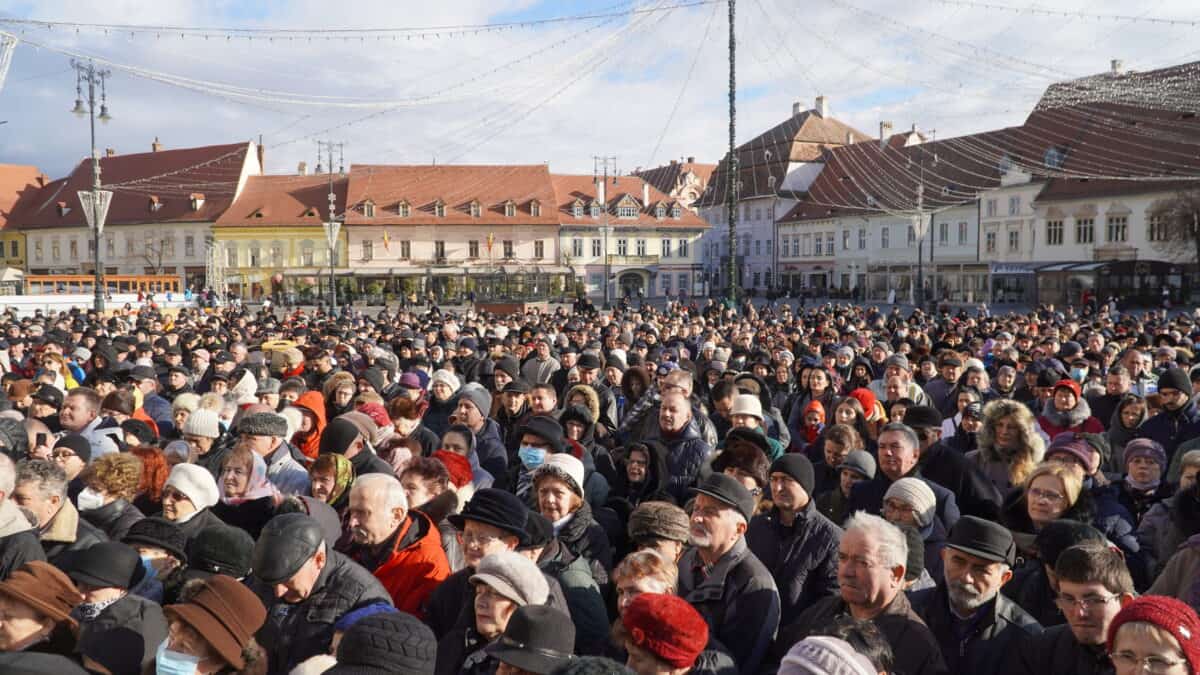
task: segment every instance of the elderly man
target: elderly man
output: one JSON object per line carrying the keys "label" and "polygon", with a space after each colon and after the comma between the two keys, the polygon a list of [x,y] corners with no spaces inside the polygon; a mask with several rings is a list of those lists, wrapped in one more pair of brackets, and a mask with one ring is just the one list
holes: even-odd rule
{"label": "elderly man", "polygon": [[781,610],[779,593],[770,572],[751,551],[744,536],[756,506],[756,499],[736,478],[715,472],[694,491],[696,495],[689,533],[691,547],[679,561],[679,594],[697,609],[704,618],[712,634],[730,650],[740,673],[757,673],[778,628]]}
{"label": "elderly man", "polygon": [[677,391],[664,392],[657,416],[657,424],[645,440],[662,442],[667,448],[668,490],[681,503],[686,501],[688,489],[695,480],[703,463],[712,451],[712,447],[702,438],[699,426],[693,415],[693,408],[685,395]]}
{"label": "elderly man", "polygon": [[267,466],[267,474],[269,479],[281,493],[289,495],[301,495],[308,494],[310,483],[307,471],[293,455],[293,448],[285,439],[287,435],[287,421],[281,416],[271,412],[257,412],[245,416],[237,423],[237,431],[241,437],[240,442],[264,459]]}
{"label": "elderly man", "polygon": [[769,512],[752,517],[745,538],[750,549],[771,572],[781,595],[781,623],[788,624],[816,600],[837,592],[837,551],[842,532],[840,528],[817,511],[812,495],[815,478],[812,463],[802,454],[790,453],[776,460],[770,467],[770,492],[774,506]]}
{"label": "elderly man", "polygon": [[958,379],[962,373],[962,362],[957,356],[946,354],[938,361],[938,376],[926,383],[924,389],[930,400],[930,404],[939,410],[945,410],[951,402],[950,395],[958,383]]}
{"label": "elderly man", "polygon": [[930,400],[923,389],[912,380],[911,366],[907,357],[902,354],[893,354],[885,359],[883,375],[870,383],[869,388],[879,400],[887,400],[887,381],[891,378],[895,377],[899,378],[902,385],[901,398],[909,398],[919,405],[930,405]]}
{"label": "elderly man", "polygon": [[401,482],[392,476],[378,473],[360,475],[351,486],[347,520],[353,543],[346,551],[347,555],[374,574],[389,592],[397,608],[423,619],[425,603],[435,587],[450,575],[451,570],[441,543],[440,532],[431,519],[420,511],[410,510]]}
{"label": "elderly man", "polygon": [[807,636],[820,634],[841,616],[874,623],[890,644],[895,658],[893,671],[909,675],[948,674],[936,639],[920,618],[913,611],[903,590],[908,548],[904,532],[877,516],[860,512],[849,518],[838,551],[839,595],[821,599],[803,612],[795,622],[781,630],[773,653],[778,660],[796,643]]}
{"label": "elderly man", "polygon": [[62,468],[53,462],[41,460],[25,460],[18,465],[14,488],[11,494],[12,500],[35,517],[43,550],[48,561],[62,569],[74,552],[83,550],[107,539],[104,533],[81,517],[67,496],[67,478]]}
{"label": "elderly man", "polygon": [[549,339],[543,338],[538,341],[536,345],[534,358],[527,360],[521,368],[521,374],[526,381],[536,384],[543,384],[550,383],[552,377],[561,367],[560,363],[551,356]]}
{"label": "elderly man", "polygon": [[878,470],[874,479],[855,484],[850,495],[848,513],[863,510],[873,514],[881,514],[885,494],[892,483],[901,478],[910,476],[920,478],[928,484],[937,499],[936,514],[946,529],[952,528],[960,516],[960,512],[955,495],[946,488],[922,476],[920,466],[920,442],[916,432],[903,423],[889,423],[883,427],[878,440]]}
{"label": "elderly man", "polygon": [[1012,652],[1024,648],[1030,637],[1041,633],[1041,626],[1027,613],[999,591],[1012,577],[1017,551],[1011,533],[999,524],[971,516],[963,516],[951,531],[945,548],[941,552],[944,574],[938,587],[915,592],[911,597],[913,608],[937,638],[950,672],[977,675],[997,675],[1007,671],[1004,664]]}
{"label": "elderly man", "polygon": [[499,481],[507,474],[508,456],[499,424],[489,417],[492,404],[492,395],[479,383],[466,383],[459,391],[458,403],[454,413],[455,421],[468,427],[475,434],[476,442],[475,447],[480,465]]}
{"label": "elderly man", "polygon": [[45,560],[45,554],[39,541],[38,531],[33,528],[14,500],[8,498],[14,493],[17,471],[16,466],[6,454],[0,453],[0,582],[6,579],[26,562],[37,560]]}
{"label": "elderly man", "polygon": [[268,620],[257,636],[268,655],[269,673],[275,675],[289,673],[296,665],[312,656],[329,652],[336,622],[350,610],[372,603],[392,603],[388,592],[370,572],[327,546],[320,523],[309,516],[297,513],[278,515],[265,526],[254,548],[252,567],[255,580],[252,586],[268,611]]}
{"label": "elderly man", "polygon": [[85,662],[99,672],[124,673],[139,672],[154,662],[157,649],[168,637],[168,623],[160,605],[131,591],[143,576],[142,564],[137,551],[126,544],[115,542],[102,542],[74,555],[67,570],[83,597],[83,602],[73,610],[72,615],[79,620],[79,638],[77,649]]}
{"label": "elderly man", "polygon": [[[112,436],[98,428],[103,420],[99,415],[101,406],[101,398],[92,388],[78,387],[71,390],[65,398],[59,414],[59,423],[65,432],[78,434],[84,437],[91,447],[90,457],[94,458],[120,450]],[[170,410],[168,405],[168,417],[170,417]]]}

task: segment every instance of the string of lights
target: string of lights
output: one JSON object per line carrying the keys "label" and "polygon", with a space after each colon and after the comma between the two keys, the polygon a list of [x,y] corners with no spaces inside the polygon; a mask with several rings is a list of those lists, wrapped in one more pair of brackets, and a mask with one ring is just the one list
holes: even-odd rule
{"label": "string of lights", "polygon": [[971,0],[927,0],[927,1],[950,6],[1006,12],[1024,15],[1060,17],[1065,18],[1128,23],[1146,23],[1163,25],[1196,27],[1200,25],[1200,21],[1195,20],[1133,15],[1109,14],[1047,8],[1034,5],[1021,7]]}
{"label": "string of lights", "polygon": [[705,25],[701,39],[696,42],[696,46],[691,63],[665,123],[649,156],[647,166],[654,166],[654,161],[665,138],[672,125],[692,78],[701,55],[708,44],[708,37],[719,7],[715,4]]}

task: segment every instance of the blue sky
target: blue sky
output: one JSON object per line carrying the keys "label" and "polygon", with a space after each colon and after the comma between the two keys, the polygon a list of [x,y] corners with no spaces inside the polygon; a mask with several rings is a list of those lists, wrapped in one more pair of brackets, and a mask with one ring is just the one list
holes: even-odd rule
{"label": "blue sky", "polygon": [[[311,103],[324,96],[352,97],[368,106],[352,109],[274,100],[247,100],[188,90],[117,69],[108,85],[113,122],[98,129],[98,145],[121,152],[145,152],[156,135],[170,148],[264,138],[269,172],[292,172],[301,159],[313,165],[316,138],[345,141],[347,162],[549,163],[556,172],[591,172],[592,155],[616,155],[623,171],[688,156],[715,163],[724,151],[726,124],[726,7],[721,3],[651,14],[434,39],[350,42],[254,41],[27,29],[0,96],[0,162],[36,164],[52,176],[63,175],[87,153],[87,126],[70,115],[75,83],[62,49],[102,57],[164,77],[184,77],[208,84],[287,93]],[[1113,57],[1140,71],[1192,57],[1199,29],[1188,27],[1001,12],[925,0],[899,4],[882,0],[743,0],[738,11],[738,138],[749,139],[790,116],[793,100],[811,108],[816,95],[827,95],[834,115],[871,135],[883,118],[903,127],[937,128],[939,138],[1019,123],[1050,81],[1104,71]],[[403,27],[533,20],[674,2],[670,0],[459,0],[449,3],[361,0],[336,13],[325,0],[282,2],[110,0],[103,15],[113,22],[197,26],[284,27]],[[69,0],[0,2],[0,16],[71,21],[97,21],[93,4]],[[1139,10],[1156,17],[1197,18],[1192,0],[1158,0]],[[1128,2],[1110,0],[1087,3],[1048,0],[1037,7],[1128,14]],[[430,96],[438,101],[384,110],[376,103]]]}

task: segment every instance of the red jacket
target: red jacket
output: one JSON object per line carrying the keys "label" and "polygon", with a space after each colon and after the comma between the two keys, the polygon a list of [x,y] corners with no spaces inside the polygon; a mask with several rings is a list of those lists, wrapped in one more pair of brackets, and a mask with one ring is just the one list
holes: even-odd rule
{"label": "red jacket", "polygon": [[[396,608],[424,620],[425,616],[422,609],[433,590],[452,573],[442,545],[439,530],[430,518],[421,512],[410,510],[406,519],[395,536],[392,550],[389,556],[375,567],[372,572],[388,591]],[[369,570],[375,561],[368,547],[355,545],[350,551],[350,556]]]}

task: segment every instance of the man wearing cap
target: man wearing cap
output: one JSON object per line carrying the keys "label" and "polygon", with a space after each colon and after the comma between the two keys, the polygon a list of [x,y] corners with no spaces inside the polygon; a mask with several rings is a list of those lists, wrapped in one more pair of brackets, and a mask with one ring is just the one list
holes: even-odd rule
{"label": "man wearing cap", "polygon": [[696,608],[704,618],[712,634],[729,649],[741,673],[756,673],[779,626],[781,606],[779,593],[770,572],[748,547],[745,535],[756,506],[756,499],[736,478],[715,472],[692,492],[696,495],[689,533],[692,546],[679,561],[679,594]]}
{"label": "man wearing cap", "polygon": [[521,368],[521,374],[526,381],[532,384],[545,384],[550,383],[552,378],[562,367],[558,360],[551,356],[550,349],[550,341],[546,338],[541,338],[536,344],[534,357],[525,361]]}
{"label": "man wearing cap", "polygon": [[904,354],[897,353],[887,357],[883,364],[883,375],[870,383],[869,388],[879,400],[887,400],[886,385],[889,379],[895,377],[899,378],[902,385],[901,398],[909,398],[919,405],[930,405],[930,400],[925,391],[913,381],[910,362]]}
{"label": "man wearing cap", "polygon": [[434,588],[450,575],[451,570],[442,546],[439,529],[428,516],[418,510],[410,510],[406,494],[399,480],[389,475],[374,473],[359,476],[351,487],[346,521],[354,543],[346,550],[347,555],[374,574],[389,592],[396,608],[424,619],[423,607]]}
{"label": "man wearing cap", "polygon": [[161,607],[154,602],[128,592],[140,582],[145,573],[137,552],[128,545],[117,542],[103,542],[74,554],[67,572],[83,596],[83,602],[75,607],[71,615],[79,621],[78,651],[83,656],[85,665],[98,664],[111,673],[136,673],[154,660],[157,648],[167,636],[167,623]]}
{"label": "man wearing cap", "polygon": [[951,672],[978,675],[1000,674],[1012,651],[1022,649],[1030,637],[1041,633],[1041,626],[1030,615],[999,591],[1011,578],[1016,556],[1016,547],[1010,532],[999,524],[971,516],[963,516],[953,528],[942,551],[943,577],[935,588],[914,592],[911,597],[913,608],[931,630],[941,646],[943,656]]}
{"label": "man wearing cap", "polygon": [[1163,410],[1146,421],[1137,429],[1138,436],[1154,440],[1161,444],[1166,454],[1169,466],[1176,449],[1182,443],[1200,435],[1200,410],[1191,399],[1193,392],[1190,379],[1185,371],[1179,368],[1169,368],[1159,377],[1158,392]]}
{"label": "man wearing cap", "polygon": [[526,605],[516,609],[500,637],[486,647],[485,651],[499,662],[498,675],[548,675],[569,663],[574,657],[575,627],[569,616],[559,609],[542,605]]}
{"label": "man wearing cap", "polygon": [[392,603],[388,592],[370,572],[327,545],[321,525],[309,515],[290,513],[277,516],[267,523],[255,545],[252,566],[255,579],[252,587],[268,611],[268,619],[258,636],[269,657],[269,674],[284,675],[301,662],[316,654],[328,653],[337,620],[348,611],[368,603],[379,602]]}
{"label": "man wearing cap", "polygon": [[951,395],[957,384],[962,371],[962,361],[956,356],[945,354],[938,363],[938,376],[926,383],[923,388],[930,399],[930,404],[939,410],[945,410],[950,401]]}
{"label": "man wearing cap", "polygon": [[500,427],[506,450],[509,457],[515,456],[520,443],[520,429],[532,414],[528,401],[530,388],[529,384],[522,379],[514,379],[505,384],[499,393],[499,404],[496,408],[493,418]]}
{"label": "man wearing cap", "polygon": [[919,469],[922,477],[944,487],[953,493],[963,514],[993,520],[998,517],[1003,497],[993,483],[976,463],[968,459],[964,454],[951,449],[941,440],[942,428],[942,415],[931,406],[913,406],[906,409],[903,422],[915,431],[919,440]]}
{"label": "man wearing cap", "polygon": [[752,518],[746,533],[746,541],[751,551],[773,575],[781,596],[781,623],[787,625],[805,608],[818,599],[837,592],[837,549],[842,533],[841,529],[818,512],[811,496],[815,479],[812,463],[803,454],[789,453],[776,460],[770,467],[769,480],[773,509]]}
{"label": "man wearing cap", "polygon": [[602,377],[602,362],[598,355],[589,351],[580,355],[577,369],[580,375],[580,382],[591,387],[595,390],[599,398],[599,407],[600,415],[596,422],[604,426],[611,432],[617,428],[616,418],[617,414],[616,399],[612,391]]}
{"label": "man wearing cap", "polygon": [[287,442],[287,421],[281,416],[272,412],[256,412],[244,416],[237,422],[237,431],[240,436],[240,442],[264,459],[267,466],[267,475],[271,482],[282,494],[307,494],[310,486],[308,473],[297,458],[300,453]]}

